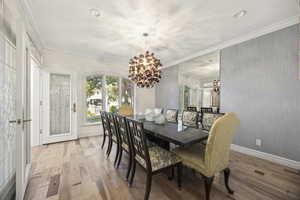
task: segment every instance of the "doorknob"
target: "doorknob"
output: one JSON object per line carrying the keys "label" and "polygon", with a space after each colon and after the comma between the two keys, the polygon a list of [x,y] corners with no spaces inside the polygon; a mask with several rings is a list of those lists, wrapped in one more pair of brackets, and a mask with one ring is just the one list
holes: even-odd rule
{"label": "doorknob", "polygon": [[18,120],[10,120],[9,123],[11,124],[15,123],[19,125],[20,123],[21,125],[21,119],[16,119]]}

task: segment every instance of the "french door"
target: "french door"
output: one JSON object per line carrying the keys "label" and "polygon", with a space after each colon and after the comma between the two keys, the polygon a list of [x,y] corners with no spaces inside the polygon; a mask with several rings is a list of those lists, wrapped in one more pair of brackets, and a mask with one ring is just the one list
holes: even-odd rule
{"label": "french door", "polygon": [[74,75],[70,74],[51,73],[43,71],[42,75],[43,85],[43,118],[44,116],[43,125],[43,139],[42,137],[43,144],[59,142],[77,139],[76,116],[76,101],[75,97],[76,89],[74,79]]}

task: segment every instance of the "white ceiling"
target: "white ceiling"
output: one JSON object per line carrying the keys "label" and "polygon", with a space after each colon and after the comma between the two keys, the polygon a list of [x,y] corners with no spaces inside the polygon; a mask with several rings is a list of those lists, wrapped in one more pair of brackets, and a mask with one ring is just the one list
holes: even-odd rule
{"label": "white ceiling", "polygon": [[[149,36],[147,42],[151,48],[155,52],[165,65],[184,58],[196,52],[201,51],[224,42],[282,21],[297,15],[297,0],[228,0],[224,1],[216,0],[136,0],[53,0],[49,1],[41,0],[27,0],[33,17],[33,22],[45,48],[79,55],[92,57],[110,66],[118,65],[126,68],[129,58],[144,51],[145,43],[141,33],[148,32]],[[240,10],[247,10],[248,14],[244,17],[236,19],[232,16]],[[101,17],[97,18],[91,15],[89,11],[93,7],[100,11]]]}
{"label": "white ceiling", "polygon": [[200,56],[198,57],[182,63],[179,66],[179,73],[187,77],[203,81],[204,82],[219,79],[220,63],[220,55],[218,51],[206,55]]}

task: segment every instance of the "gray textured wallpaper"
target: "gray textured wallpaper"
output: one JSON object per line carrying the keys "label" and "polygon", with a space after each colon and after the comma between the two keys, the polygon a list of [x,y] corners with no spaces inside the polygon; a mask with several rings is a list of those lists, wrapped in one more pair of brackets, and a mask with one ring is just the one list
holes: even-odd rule
{"label": "gray textured wallpaper", "polygon": [[[221,55],[221,112],[236,112],[241,120],[241,126],[234,141],[235,144],[299,161],[300,161],[300,80],[298,79],[299,67],[298,69],[299,27],[297,25],[234,46],[222,50]],[[255,146],[255,138],[262,139],[262,147]]]}
{"label": "gray textured wallpaper", "polygon": [[155,98],[156,107],[168,109],[166,108],[177,109],[178,109],[179,105],[179,91],[178,70],[178,66],[177,66],[175,67],[168,68],[162,71],[162,78],[160,82],[156,87],[156,100]]}

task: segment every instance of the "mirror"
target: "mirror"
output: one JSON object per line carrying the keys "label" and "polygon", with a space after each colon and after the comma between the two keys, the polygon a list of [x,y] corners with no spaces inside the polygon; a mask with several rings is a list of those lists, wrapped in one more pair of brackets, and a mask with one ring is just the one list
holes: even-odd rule
{"label": "mirror", "polygon": [[179,72],[180,100],[180,111],[189,109],[200,111],[202,107],[208,108],[212,108],[213,112],[218,112],[220,108],[220,55],[219,51],[202,56],[198,57],[180,64],[179,68]]}

